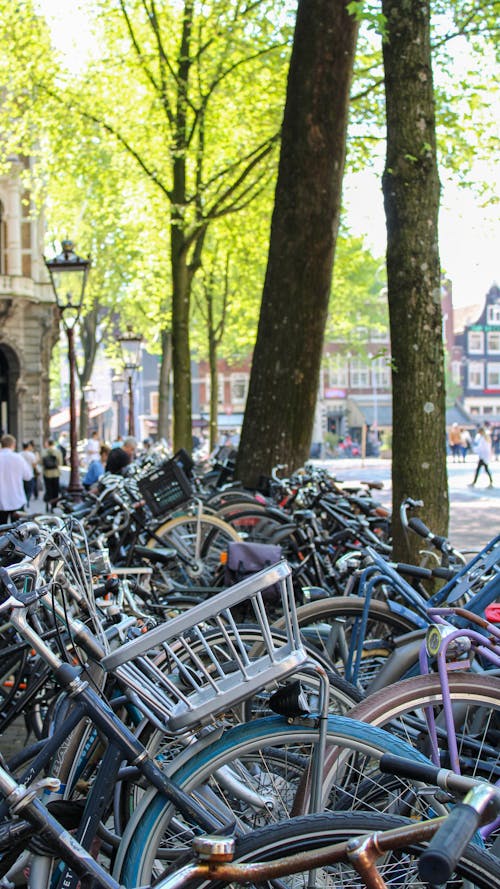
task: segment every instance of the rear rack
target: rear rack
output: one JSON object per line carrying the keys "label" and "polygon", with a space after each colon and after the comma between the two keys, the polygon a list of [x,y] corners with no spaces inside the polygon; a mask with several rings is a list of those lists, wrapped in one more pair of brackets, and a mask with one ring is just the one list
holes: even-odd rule
{"label": "rear rack", "polygon": [[[296,616],[296,608],[290,567],[284,560],[234,585],[138,638],[127,643],[103,659],[104,669],[114,672],[127,692],[151,711],[167,732],[173,734],[206,724],[229,708],[247,699],[260,690],[294,673],[309,658],[302,643]],[[280,601],[285,634],[273,636],[266,611],[265,591],[273,587],[273,612],[276,593]],[[243,621],[258,625],[264,646],[258,657],[251,659],[238,623]]]}

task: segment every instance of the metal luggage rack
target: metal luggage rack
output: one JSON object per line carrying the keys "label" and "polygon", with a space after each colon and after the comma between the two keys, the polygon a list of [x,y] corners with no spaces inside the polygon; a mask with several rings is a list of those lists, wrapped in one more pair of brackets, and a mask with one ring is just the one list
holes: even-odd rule
{"label": "metal luggage rack", "polygon": [[[209,723],[215,716],[247,699],[270,684],[282,680],[293,673],[309,659],[302,644],[296,616],[296,608],[290,567],[284,560],[239,582],[217,595],[122,646],[104,658],[103,665],[106,670],[113,671],[132,699],[139,700],[142,709],[152,712],[166,732],[173,734]],[[258,657],[251,660],[237,622],[243,619],[259,626],[264,645]],[[266,611],[265,591],[271,589],[281,602],[285,634],[273,636]]]}

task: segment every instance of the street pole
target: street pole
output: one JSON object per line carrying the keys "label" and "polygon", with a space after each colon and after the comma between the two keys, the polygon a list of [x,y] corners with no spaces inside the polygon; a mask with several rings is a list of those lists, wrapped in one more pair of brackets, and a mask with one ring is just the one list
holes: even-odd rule
{"label": "street pole", "polygon": [[80,479],[78,454],[77,449],[77,429],[76,396],[75,380],[76,374],[76,362],[74,342],[74,326],[66,326],[68,349],[69,381],[69,403],[70,425],[70,475],[68,487],[68,493],[72,495],[78,495],[82,493],[83,489]]}
{"label": "street pole", "polygon": [[135,436],[135,428],[134,405],[133,371],[131,371],[128,376],[128,394],[129,406],[128,429],[128,436]]}

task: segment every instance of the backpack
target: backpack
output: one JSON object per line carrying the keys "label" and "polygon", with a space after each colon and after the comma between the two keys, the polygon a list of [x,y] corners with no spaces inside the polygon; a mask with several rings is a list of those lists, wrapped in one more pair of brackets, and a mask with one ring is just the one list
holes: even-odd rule
{"label": "backpack", "polygon": [[58,468],[58,463],[57,456],[52,453],[48,453],[42,457],[42,463],[44,470],[52,470]]}

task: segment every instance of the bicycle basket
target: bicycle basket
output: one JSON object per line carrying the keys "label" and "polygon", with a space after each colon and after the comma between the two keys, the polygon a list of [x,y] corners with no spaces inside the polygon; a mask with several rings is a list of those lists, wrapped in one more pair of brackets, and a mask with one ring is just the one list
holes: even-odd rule
{"label": "bicycle basket", "polygon": [[[297,622],[291,570],[287,563],[282,561],[238,583],[215,596],[121,647],[104,658],[103,665],[106,670],[113,670],[130,696],[151,711],[167,732],[174,733],[205,724],[229,708],[247,699],[270,684],[285,678],[297,670],[309,657],[303,647]],[[237,622],[238,610],[242,605],[247,612],[251,608],[263,642],[261,652],[254,660],[249,657],[241,626]],[[273,635],[266,612],[263,593],[270,585],[279,588],[285,633]]]}
{"label": "bicycle basket", "polygon": [[182,503],[190,499],[192,495],[192,485],[180,462],[174,457],[158,466],[154,466],[138,480],[138,489],[155,517],[163,515]]}

